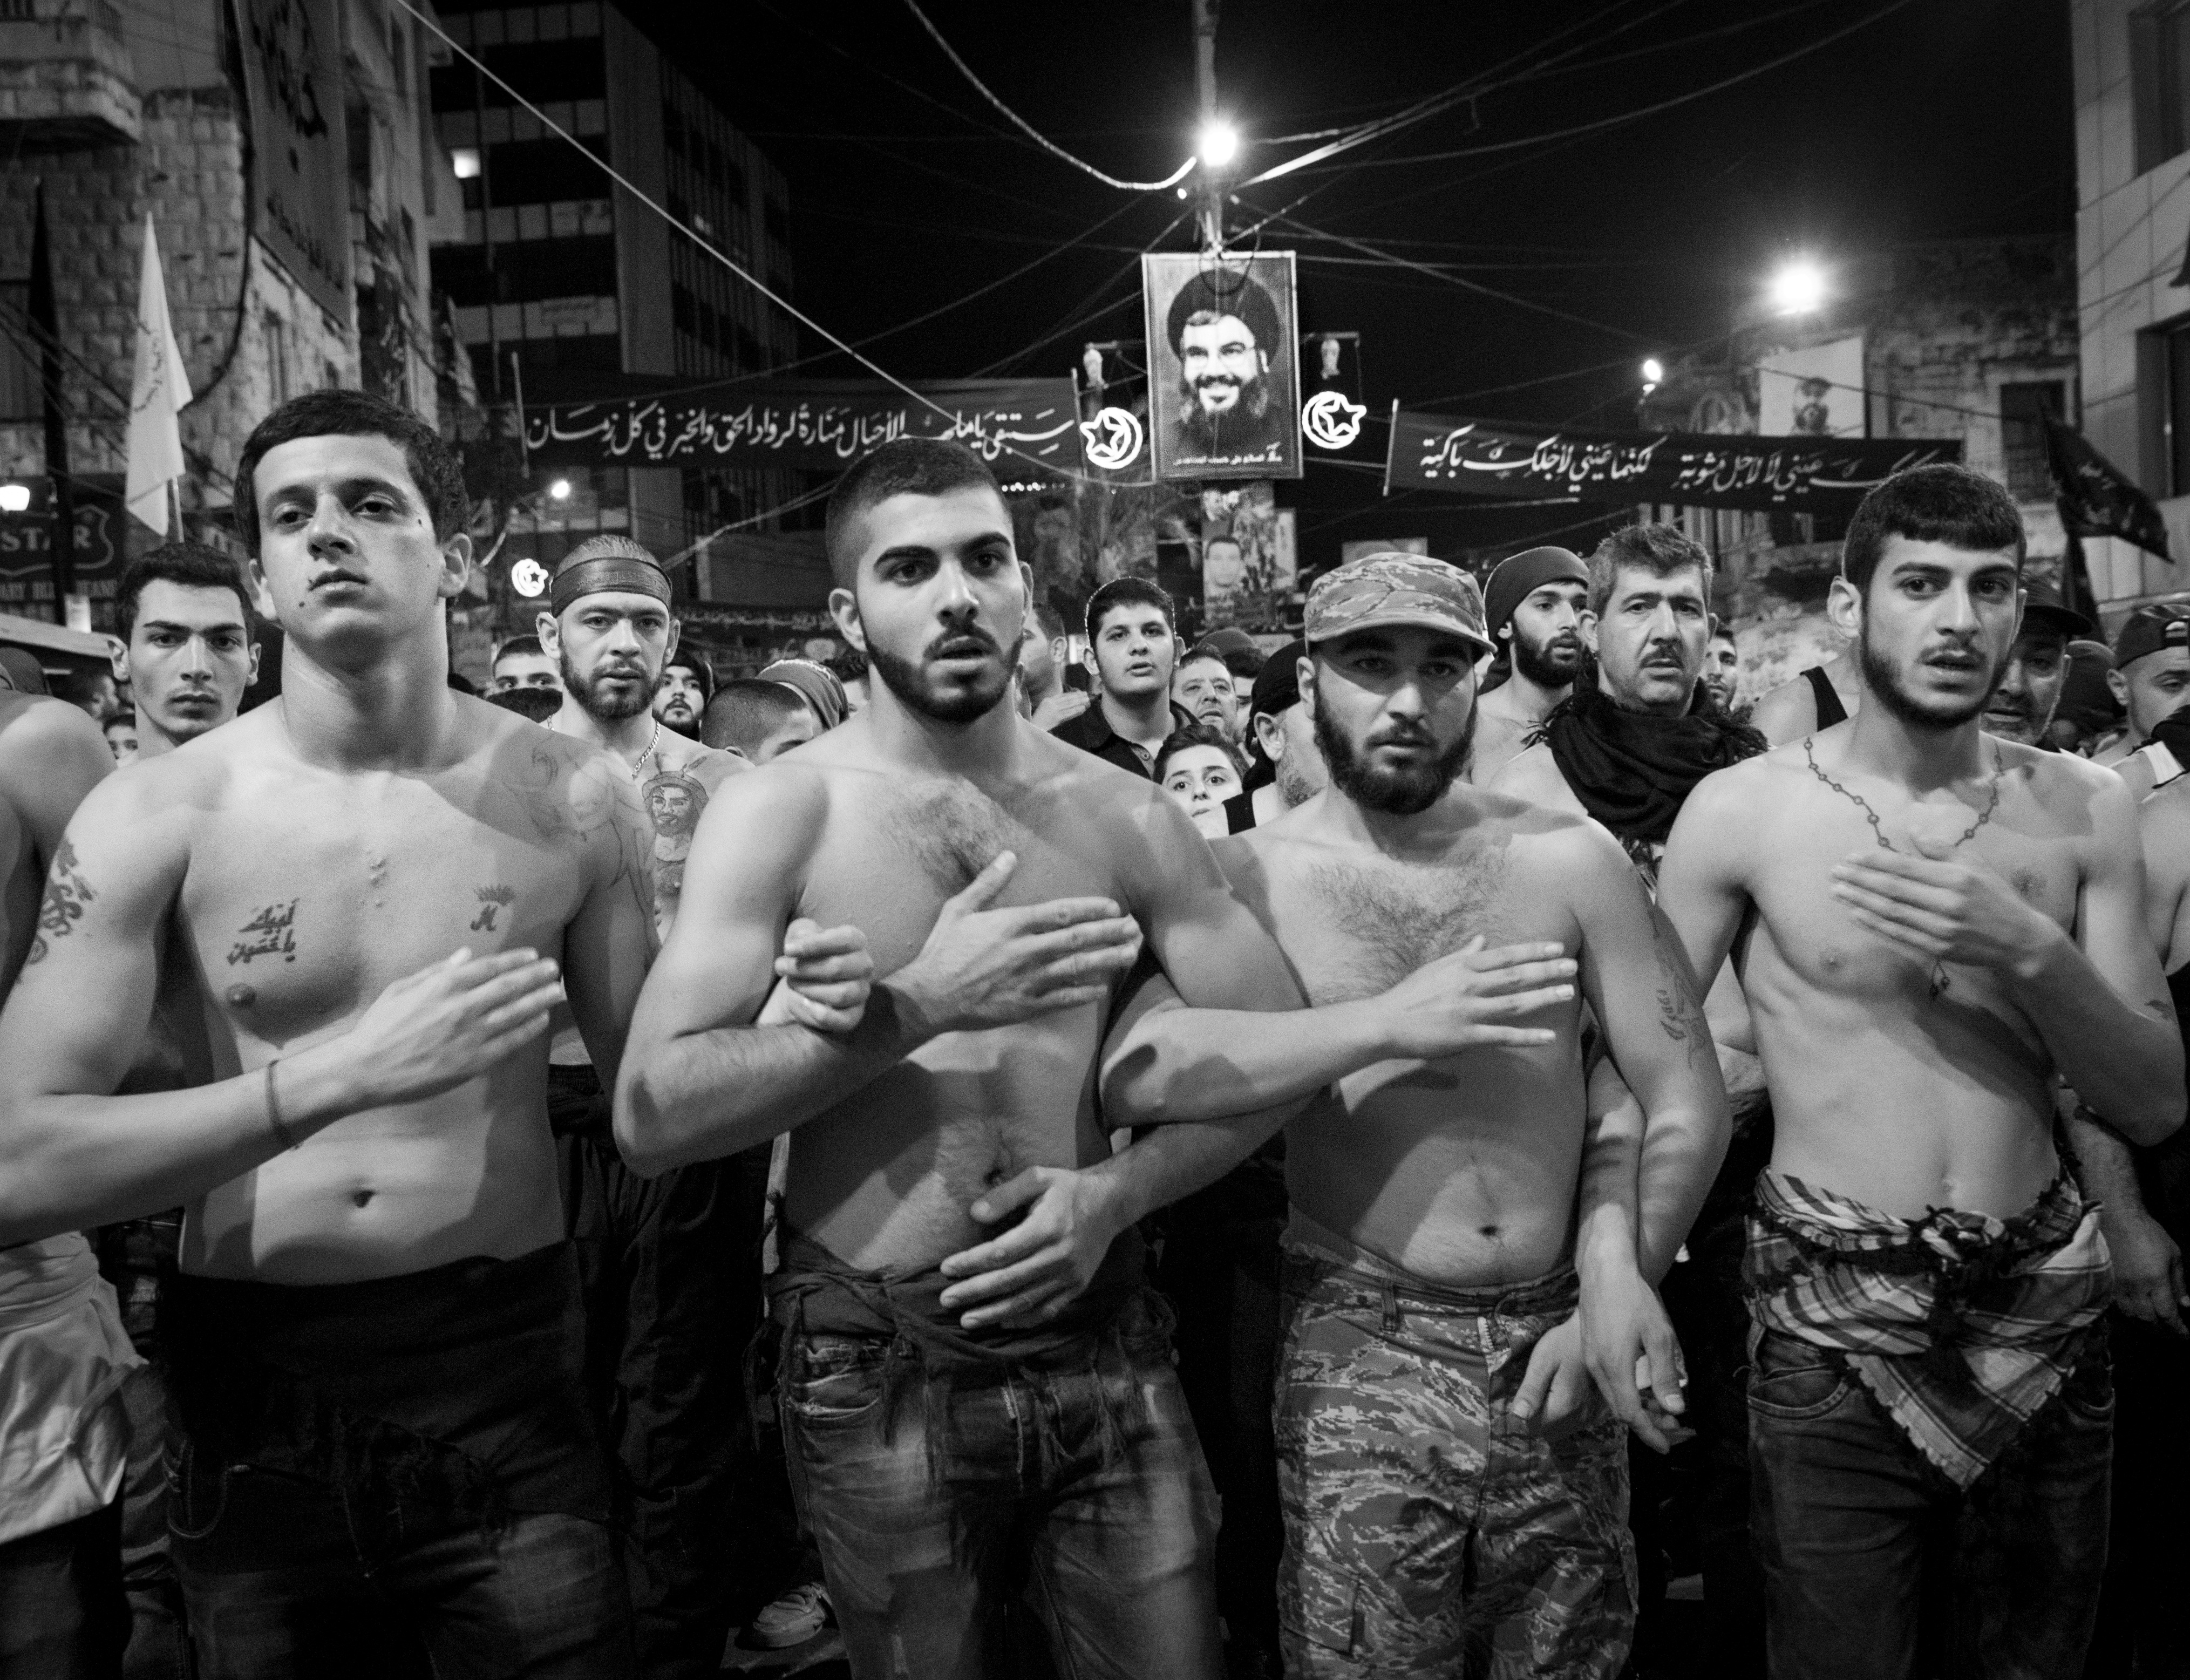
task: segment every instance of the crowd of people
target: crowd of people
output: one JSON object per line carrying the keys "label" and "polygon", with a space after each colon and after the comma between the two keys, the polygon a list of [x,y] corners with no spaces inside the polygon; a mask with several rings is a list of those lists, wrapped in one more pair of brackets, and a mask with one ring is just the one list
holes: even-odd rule
{"label": "crowd of people", "polygon": [[[1488,577],[1400,552],[1353,559],[1315,580],[1297,639],[1273,649],[1234,630],[1183,644],[1171,599],[1145,577],[1104,582],[1075,627],[1036,599],[994,476],[959,445],[900,439],[848,470],[826,509],[832,614],[855,661],[784,661],[729,681],[680,643],[669,576],[640,543],[599,536],[558,563],[534,632],[502,643],[483,695],[451,677],[445,609],[472,568],[458,463],[431,427],[373,397],[322,391],[269,415],[235,463],[237,563],[186,542],[133,560],[119,585],[120,678],[51,699],[12,661],[0,709],[0,1671],[10,1676],[686,1676],[715,1671],[728,1641],[789,1646],[835,1620],[857,1680],[956,1676],[1759,1675],[2160,1675],[2186,1659],[2169,1598],[2184,1455],[2166,1409],[2185,1376],[2182,979],[2190,968],[2190,611],[2139,611],[2108,647],[2034,575],[2006,492],[1960,467],[1903,472],[1863,502],[1828,606],[1849,652],[1745,706],[1707,553],[1666,525],[1514,555]],[[1708,1649],[1667,1649],[1666,1575],[1701,1575]],[[268,619],[281,631],[278,692],[247,709]]]}

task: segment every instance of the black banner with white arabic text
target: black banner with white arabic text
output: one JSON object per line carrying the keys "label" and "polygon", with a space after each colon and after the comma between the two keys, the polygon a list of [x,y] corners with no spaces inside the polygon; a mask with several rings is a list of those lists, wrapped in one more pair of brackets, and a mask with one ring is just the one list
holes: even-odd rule
{"label": "black banner with white arabic text", "polygon": [[1834,514],[1851,514],[1865,493],[1893,474],[1921,465],[1960,462],[1960,440],[1850,439],[1705,434],[1603,434],[1395,411],[1393,417],[1385,487],[1439,490],[1479,496],[1539,501],[1555,497],[1598,502],[1659,502],[1698,507]]}
{"label": "black banner with white arabic text", "polygon": [[927,382],[916,387],[925,402],[879,381],[755,380],[693,393],[530,408],[525,414],[526,444],[532,457],[542,464],[605,467],[720,466],[841,470],[892,439],[910,435],[963,441],[983,456],[1005,483],[1075,475],[1081,471],[1081,440],[1072,383],[1067,378],[1031,380]]}

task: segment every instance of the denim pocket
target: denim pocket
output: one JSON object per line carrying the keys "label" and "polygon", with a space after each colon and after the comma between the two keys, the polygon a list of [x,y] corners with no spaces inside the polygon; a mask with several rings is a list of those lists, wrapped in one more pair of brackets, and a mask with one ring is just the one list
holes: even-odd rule
{"label": "denim pocket", "polygon": [[786,1409],[804,1424],[821,1426],[854,1422],[874,1410],[884,1398],[889,1342],[822,1338],[793,1344],[786,1348],[785,1372],[779,1389]]}
{"label": "denim pocket", "polygon": [[1849,1391],[1851,1380],[1824,1351],[1791,1337],[1765,1331],[1756,1346],[1749,1380],[1748,1398],[1750,1409],[1765,1416],[1789,1422],[1823,1416],[1838,1405]]}
{"label": "denim pocket", "polygon": [[168,1529],[176,1538],[190,1541],[204,1540],[213,1533],[224,1512],[231,1467],[218,1465],[208,1473],[191,1442],[184,1437],[162,1456],[167,1495],[167,1513]]}
{"label": "denim pocket", "polygon": [[2063,1407],[2079,1420],[2096,1426],[2111,1422],[2116,1408],[2109,1354],[2102,1348],[2086,1353],[2072,1369],[2058,1393]]}

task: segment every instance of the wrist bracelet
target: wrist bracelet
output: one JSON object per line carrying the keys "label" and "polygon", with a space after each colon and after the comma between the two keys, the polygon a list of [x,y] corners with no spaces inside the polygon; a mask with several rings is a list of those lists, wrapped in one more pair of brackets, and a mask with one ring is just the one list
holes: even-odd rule
{"label": "wrist bracelet", "polygon": [[283,1121],[275,1087],[275,1071],[280,1058],[269,1062],[265,1067],[265,1097],[269,1127],[287,1151],[298,1149],[300,1141]]}

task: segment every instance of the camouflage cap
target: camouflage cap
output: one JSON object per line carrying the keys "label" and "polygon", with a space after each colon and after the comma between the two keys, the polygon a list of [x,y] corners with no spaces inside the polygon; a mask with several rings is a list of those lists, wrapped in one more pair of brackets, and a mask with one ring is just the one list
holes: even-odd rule
{"label": "camouflage cap", "polygon": [[1319,577],[1309,593],[1303,618],[1304,639],[1310,644],[1337,636],[1370,628],[1410,627],[1446,632],[1471,642],[1485,656],[1496,650],[1486,630],[1484,600],[1474,578],[1455,566],[1411,553],[1389,550],[1361,557]]}

